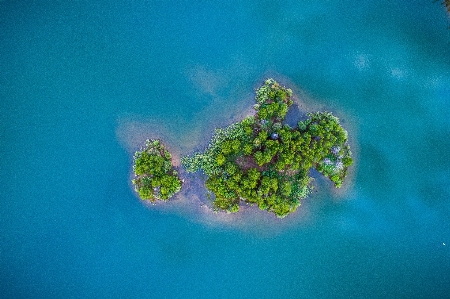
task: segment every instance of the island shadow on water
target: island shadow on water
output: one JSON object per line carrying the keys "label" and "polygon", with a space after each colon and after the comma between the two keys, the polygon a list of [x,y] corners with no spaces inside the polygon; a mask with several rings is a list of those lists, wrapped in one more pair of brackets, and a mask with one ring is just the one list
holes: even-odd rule
{"label": "island shadow on water", "polygon": [[[266,211],[261,211],[257,206],[253,206],[241,201],[239,213],[230,213],[222,211],[217,212],[213,210],[211,201],[204,183],[208,179],[206,175],[200,172],[194,173],[187,173],[181,165],[179,160],[183,156],[190,155],[195,151],[203,151],[208,145],[213,133],[212,128],[223,127],[240,121],[247,116],[254,115],[254,108],[242,109],[236,112],[230,111],[231,117],[224,115],[218,118],[212,118],[208,121],[208,125],[192,132],[190,136],[185,136],[181,139],[167,129],[162,122],[144,120],[136,116],[129,116],[120,120],[116,135],[120,143],[128,152],[132,161],[134,152],[144,145],[146,139],[160,139],[172,155],[172,163],[183,182],[182,190],[167,202],[156,202],[140,201],[146,206],[163,213],[175,213],[186,217],[191,221],[203,223],[212,226],[223,226],[251,231],[261,234],[272,234],[287,226],[302,224],[309,224],[315,220],[310,210],[316,205],[311,201],[304,199],[301,206],[287,217],[282,219],[277,218],[274,214]],[[293,97],[294,103],[290,108],[283,122],[291,127],[296,127],[298,122],[307,118],[307,112],[300,109],[303,105],[299,98]],[[131,168],[129,185],[135,196],[139,198],[130,180],[135,176]],[[338,190],[329,195],[341,197]],[[318,178],[318,173],[314,172],[313,179]],[[318,180],[323,182],[325,178]]]}

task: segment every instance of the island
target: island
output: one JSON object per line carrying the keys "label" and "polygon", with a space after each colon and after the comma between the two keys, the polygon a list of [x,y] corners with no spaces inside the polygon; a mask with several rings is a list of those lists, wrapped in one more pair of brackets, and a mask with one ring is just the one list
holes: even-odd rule
{"label": "island", "polygon": [[328,112],[309,113],[307,119],[299,121],[295,129],[283,123],[289,108],[293,103],[292,90],[282,86],[272,79],[268,79],[256,92],[255,114],[227,127],[216,129],[215,133],[205,150],[182,158],[182,164],[188,172],[203,171],[207,178],[205,185],[209,192],[213,207],[217,211],[238,212],[241,204],[257,205],[261,210],[266,210],[281,218],[296,210],[300,203],[311,191],[312,187],[309,172],[312,167],[332,181],[337,188],[341,187],[349,167],[353,162],[349,145],[347,131],[339,124],[339,119]]}
{"label": "island", "polygon": [[134,162],[133,169],[135,178],[131,181],[135,185],[135,190],[141,199],[153,202],[157,200],[165,201],[169,200],[172,196],[181,190],[182,182],[179,178],[177,171],[173,168],[171,154],[167,151],[162,143],[158,140],[147,140],[144,148],[134,154]]}

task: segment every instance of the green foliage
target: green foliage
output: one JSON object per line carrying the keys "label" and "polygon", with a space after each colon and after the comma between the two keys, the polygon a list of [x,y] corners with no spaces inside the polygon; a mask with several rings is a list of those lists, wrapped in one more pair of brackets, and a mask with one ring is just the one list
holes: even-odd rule
{"label": "green foliage", "polygon": [[272,79],[268,79],[256,92],[255,116],[247,118],[240,122],[221,129],[217,129],[209,145],[203,153],[195,153],[192,157],[182,157],[182,163],[188,172],[203,171],[208,177],[205,185],[212,195],[214,209],[232,212],[238,211],[240,201],[258,205],[260,209],[274,213],[279,217],[283,217],[296,210],[302,200],[309,195],[312,189],[311,183],[312,179],[308,176],[309,169],[313,167],[333,181],[336,187],[340,187],[352,162],[350,149],[347,143],[347,132],[340,126],[338,118],[327,112],[310,113],[307,120],[299,122],[297,129],[281,124],[289,108],[294,103],[291,99],[292,91],[281,86]]}
{"label": "green foliage", "polygon": [[218,154],[216,157],[216,162],[218,166],[222,166],[226,161],[226,157],[222,154]]}
{"label": "green foliage", "polygon": [[264,85],[257,90],[255,99],[258,104],[254,106],[257,111],[257,119],[262,120],[270,120],[273,122],[281,122],[284,118],[289,108],[294,102],[289,98],[292,96],[292,91],[280,86],[277,82],[272,79],[269,79],[265,81]]}
{"label": "green foliage", "polygon": [[[245,142],[248,137],[244,128],[246,126],[253,125],[254,121],[252,117],[248,117],[239,123],[233,124],[223,129],[216,129],[215,133],[206,150],[202,153],[197,153],[190,157],[182,157],[181,161],[187,172],[195,172],[201,169],[208,176],[220,174],[221,170],[221,166],[224,164],[218,165],[217,155],[221,154],[226,158],[231,155],[239,152],[241,141]],[[218,161],[222,161],[221,157]]]}
{"label": "green foliage", "polygon": [[158,140],[147,140],[146,145],[141,151],[137,151],[134,156],[134,166],[133,166],[135,177],[132,181],[141,199],[150,201],[161,200],[165,201],[171,198],[176,193],[180,191],[182,183],[178,177],[177,173],[173,168],[171,162],[171,155]]}

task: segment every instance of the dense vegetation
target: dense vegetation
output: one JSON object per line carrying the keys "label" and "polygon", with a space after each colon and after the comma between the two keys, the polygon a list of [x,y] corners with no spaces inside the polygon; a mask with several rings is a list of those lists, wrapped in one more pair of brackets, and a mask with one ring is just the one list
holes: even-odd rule
{"label": "dense vegetation", "polygon": [[133,166],[135,177],[132,181],[141,199],[153,201],[160,200],[166,201],[179,191],[180,191],[182,183],[178,177],[177,171],[173,169],[171,162],[171,155],[158,140],[147,140],[146,145],[141,151],[137,151],[134,156],[134,166]]}
{"label": "dense vegetation", "polygon": [[275,213],[279,217],[283,217],[294,211],[300,205],[300,201],[310,193],[312,180],[309,176],[309,170],[313,167],[331,180],[337,188],[341,186],[347,173],[347,169],[352,163],[351,153],[347,142],[347,133],[340,125],[338,119],[328,112],[320,112],[309,114],[307,119],[298,123],[298,127],[292,128],[282,123],[289,108],[294,103],[291,99],[292,91],[281,86],[272,79],[268,79],[256,92],[255,115],[222,129],[217,129],[209,145],[203,153],[195,153],[192,157],[183,157],[182,162],[188,172],[203,171],[208,177],[205,185],[213,194],[213,204],[215,209],[237,212],[241,201],[251,204],[256,204],[261,209]]}

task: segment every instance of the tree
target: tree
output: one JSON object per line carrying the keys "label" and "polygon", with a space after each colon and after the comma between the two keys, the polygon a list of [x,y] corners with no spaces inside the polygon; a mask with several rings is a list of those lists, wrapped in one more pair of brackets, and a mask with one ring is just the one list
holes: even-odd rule
{"label": "tree", "polygon": [[178,177],[178,173],[173,168],[171,162],[171,156],[159,140],[147,140],[145,147],[135,153],[134,158],[134,164],[133,166],[135,178],[131,181],[135,185],[135,189],[141,199],[150,201],[161,200],[165,201],[169,199],[181,189],[182,183]]}
{"label": "tree", "polygon": [[281,86],[272,79],[268,79],[256,92],[255,116],[246,118],[241,122],[217,130],[206,150],[202,153],[196,153],[191,157],[183,157],[182,162],[189,173],[202,169],[207,176],[206,188],[214,194],[213,205],[215,209],[231,212],[238,211],[240,201],[257,204],[260,209],[272,212],[279,217],[283,217],[296,210],[300,203],[310,192],[313,187],[309,184],[312,180],[308,175],[310,168],[314,167],[333,182],[336,187],[340,187],[352,162],[350,149],[347,143],[348,134],[339,123],[339,119],[327,112],[308,113],[308,118],[298,123],[298,127],[294,128],[282,124],[289,107],[293,104],[291,90]]}

